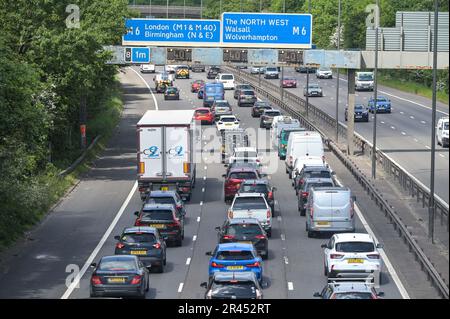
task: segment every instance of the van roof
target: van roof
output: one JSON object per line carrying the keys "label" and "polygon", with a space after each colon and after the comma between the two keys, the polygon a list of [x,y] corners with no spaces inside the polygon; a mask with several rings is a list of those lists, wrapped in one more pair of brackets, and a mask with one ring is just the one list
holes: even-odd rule
{"label": "van roof", "polygon": [[346,187],[322,187],[315,189],[314,187],[310,190],[314,190],[315,193],[328,193],[345,192],[350,192],[350,189]]}
{"label": "van roof", "polygon": [[144,115],[137,124],[138,126],[143,125],[188,125],[193,122],[194,110],[148,110]]}

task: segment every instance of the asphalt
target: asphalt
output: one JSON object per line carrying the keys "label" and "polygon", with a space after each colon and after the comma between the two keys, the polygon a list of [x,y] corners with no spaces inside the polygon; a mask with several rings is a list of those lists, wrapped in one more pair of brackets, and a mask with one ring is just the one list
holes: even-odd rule
{"label": "asphalt", "polygon": [[[32,239],[17,245],[2,255],[0,281],[0,298],[61,298],[66,292],[67,266],[73,264],[81,269],[90,256],[96,262],[101,256],[114,254],[114,235],[119,234],[123,228],[132,225],[134,221],[133,212],[140,208],[141,202],[137,191],[130,193],[135,183],[136,163],[135,125],[145,110],[155,108],[154,102],[146,87],[137,74],[128,69],[121,79],[124,87],[125,111],[117,132],[111,140],[107,149],[77,186],[31,234]],[[205,252],[212,250],[218,241],[214,227],[221,225],[225,219],[228,206],[223,202],[223,165],[215,162],[210,152],[203,152],[202,163],[197,163],[197,184],[191,201],[187,203],[187,219],[183,247],[169,247],[167,253],[167,266],[164,273],[152,273],[150,277],[150,289],[146,298],[204,298],[204,289],[199,284],[207,280],[208,257]],[[275,172],[270,177],[272,185],[277,187],[276,204],[277,217],[273,220],[273,235],[269,242],[269,259],[264,262],[264,279],[270,284],[264,291],[264,298],[286,299],[291,298],[311,299],[313,293],[322,289],[326,282],[323,272],[323,254],[320,246],[327,238],[307,238],[304,218],[297,211],[295,194],[284,170],[284,164],[276,159],[270,163]],[[436,292],[426,282],[426,277],[395,233],[366,196],[357,188],[357,184],[332,154],[327,151],[327,158],[344,185],[348,185],[358,193],[358,205],[378,239],[385,246],[384,250],[398,276],[412,298],[437,298]],[[159,109],[191,109],[201,106],[201,102],[190,90],[190,80],[176,80],[175,85],[181,88],[181,101],[164,101],[161,94],[155,94]],[[385,268],[380,290],[385,292],[385,298],[402,298],[401,294],[395,282],[396,276]],[[227,91],[226,97],[233,105],[243,127],[258,128],[258,121],[250,117],[250,108],[238,108],[231,91]],[[78,287],[69,292],[68,298],[89,298],[89,282],[92,269],[88,269],[82,276]],[[117,222],[104,242],[100,241],[111,224]],[[143,78],[152,86],[153,74],[144,74]],[[357,218],[357,231],[366,232],[361,221]],[[191,79],[205,78],[205,73],[193,73]],[[204,135],[210,134],[204,129]],[[210,149],[206,144],[204,150]]]}
{"label": "asphalt", "polygon": [[[384,86],[379,86],[379,96],[387,96],[392,102],[392,114],[377,114],[377,144],[380,149],[426,186],[430,187],[431,137],[431,100]],[[315,74],[310,74],[310,83],[318,83],[323,89],[324,97],[317,97],[309,98],[309,102],[334,118],[336,117],[336,73],[333,79],[316,79]],[[449,149],[436,145],[436,161],[435,186],[436,194],[448,203],[449,199]],[[348,83],[346,77],[341,71],[339,97],[339,121],[345,124],[344,116],[347,103],[347,89]],[[293,68],[285,67],[284,76],[291,76],[298,79],[297,88],[289,88],[285,90],[303,98],[303,88],[306,84],[306,74],[295,72]],[[369,113],[370,117],[369,123],[361,122],[355,123],[355,131],[371,142],[373,138],[373,115]],[[374,92],[360,91],[356,93],[356,103],[367,104]],[[437,119],[444,116],[448,116],[449,110],[448,105],[437,102]],[[278,79],[268,79],[267,82],[280,83]],[[241,72],[251,72],[248,69]]]}

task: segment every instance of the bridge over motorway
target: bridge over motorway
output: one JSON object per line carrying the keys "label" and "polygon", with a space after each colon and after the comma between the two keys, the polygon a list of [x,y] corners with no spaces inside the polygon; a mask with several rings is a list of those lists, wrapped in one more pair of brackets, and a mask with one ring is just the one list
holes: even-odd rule
{"label": "bridge over motorway", "polygon": [[201,14],[202,8],[193,6],[179,6],[149,5],[128,5],[129,8],[140,12],[142,17],[151,16],[158,18],[168,18],[166,17],[175,18],[201,18]]}

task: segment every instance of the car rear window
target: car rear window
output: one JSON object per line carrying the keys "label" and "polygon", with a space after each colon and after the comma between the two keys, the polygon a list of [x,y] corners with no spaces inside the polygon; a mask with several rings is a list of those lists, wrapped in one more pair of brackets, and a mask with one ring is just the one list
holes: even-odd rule
{"label": "car rear window", "polygon": [[220,112],[226,112],[230,111],[230,107],[229,106],[225,106],[225,105],[223,106],[217,106],[215,110]]}
{"label": "car rear window", "polygon": [[268,111],[270,112],[265,112],[265,115],[275,117],[273,116],[277,116],[281,115],[281,113],[277,111]]}
{"label": "car rear window", "polygon": [[250,185],[244,184],[243,184],[240,191],[244,193],[264,193],[268,192],[268,188],[267,185],[263,184]]}
{"label": "car rear window", "polygon": [[219,251],[217,254],[216,259],[221,260],[249,260],[254,259],[254,257],[251,251]]}
{"label": "car rear window", "polygon": [[218,86],[206,86],[206,93],[219,93],[221,92],[221,88]]}
{"label": "car rear window", "polygon": [[271,72],[278,72],[278,69],[276,68],[266,68],[266,71]]}
{"label": "car rear window", "polygon": [[197,110],[196,109],[195,114],[209,114],[209,110]]}
{"label": "car rear window", "polygon": [[234,76],[232,75],[223,75],[222,74],[221,79],[226,80],[233,80],[234,78]]}
{"label": "car rear window", "polygon": [[214,295],[227,296],[246,297],[256,295],[256,287],[254,282],[248,281],[234,280],[236,281],[214,281],[211,287],[212,293]]}
{"label": "car rear window", "polygon": [[331,178],[331,173],[328,171],[325,170],[321,171],[310,171],[305,173],[305,177],[310,178]]}
{"label": "car rear window", "polygon": [[313,187],[317,188],[320,187],[332,187],[334,186],[333,183],[329,182],[315,182],[311,183],[307,183],[306,185],[306,189],[309,190]]}
{"label": "car rear window", "polygon": [[336,251],[341,252],[349,253],[351,252],[360,253],[369,252],[373,252],[375,248],[373,243],[367,242],[342,242],[336,244]]}
{"label": "car rear window", "polygon": [[156,238],[154,234],[150,233],[125,233],[124,235],[123,233],[121,240],[126,243],[152,243],[156,242]]}
{"label": "car rear window", "polygon": [[228,102],[217,102],[215,103],[216,107],[228,107],[228,108],[230,107]]}
{"label": "car rear window", "polygon": [[371,293],[355,292],[350,292],[346,293],[336,293],[335,295],[335,299],[372,299],[372,297]]}
{"label": "car rear window", "polygon": [[147,210],[142,212],[142,220],[169,220],[173,220],[173,216],[172,211],[168,210]]}
{"label": "car rear window", "polygon": [[243,90],[242,93],[244,95],[250,95],[254,96],[255,95],[254,91],[248,90]]}
{"label": "car rear window", "polygon": [[230,178],[233,179],[258,179],[258,177],[256,173],[254,172],[233,172],[230,174]]}
{"label": "car rear window", "polygon": [[174,198],[172,197],[150,197],[149,200],[151,203],[160,204],[175,204],[176,202]]}
{"label": "car rear window", "polygon": [[237,120],[233,117],[223,117],[225,118],[221,118],[220,121],[223,122],[234,122]]}
{"label": "car rear window", "polygon": [[241,223],[243,224],[235,224],[229,225],[226,229],[226,234],[231,235],[237,236],[242,236],[247,235],[245,236],[257,235],[262,234],[262,230],[258,224],[247,224]]}
{"label": "car rear window", "polygon": [[101,261],[98,268],[99,270],[114,271],[127,271],[136,270],[136,266],[134,261],[130,259],[130,260],[109,259],[107,260]]}
{"label": "car rear window", "polygon": [[233,209],[236,210],[242,210],[261,209],[267,209],[266,203],[263,197],[237,197],[233,205]]}

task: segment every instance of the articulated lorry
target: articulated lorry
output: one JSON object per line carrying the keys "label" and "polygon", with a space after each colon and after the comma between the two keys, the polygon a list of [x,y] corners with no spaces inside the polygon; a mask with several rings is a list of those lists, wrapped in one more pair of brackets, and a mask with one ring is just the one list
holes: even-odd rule
{"label": "articulated lorry", "polygon": [[196,172],[194,143],[197,129],[193,118],[194,110],[168,110],[166,111],[147,111],[137,125],[137,142],[138,152],[137,154],[138,186],[142,201],[145,200],[149,192],[153,190],[176,190],[184,200],[190,200],[195,183]]}

